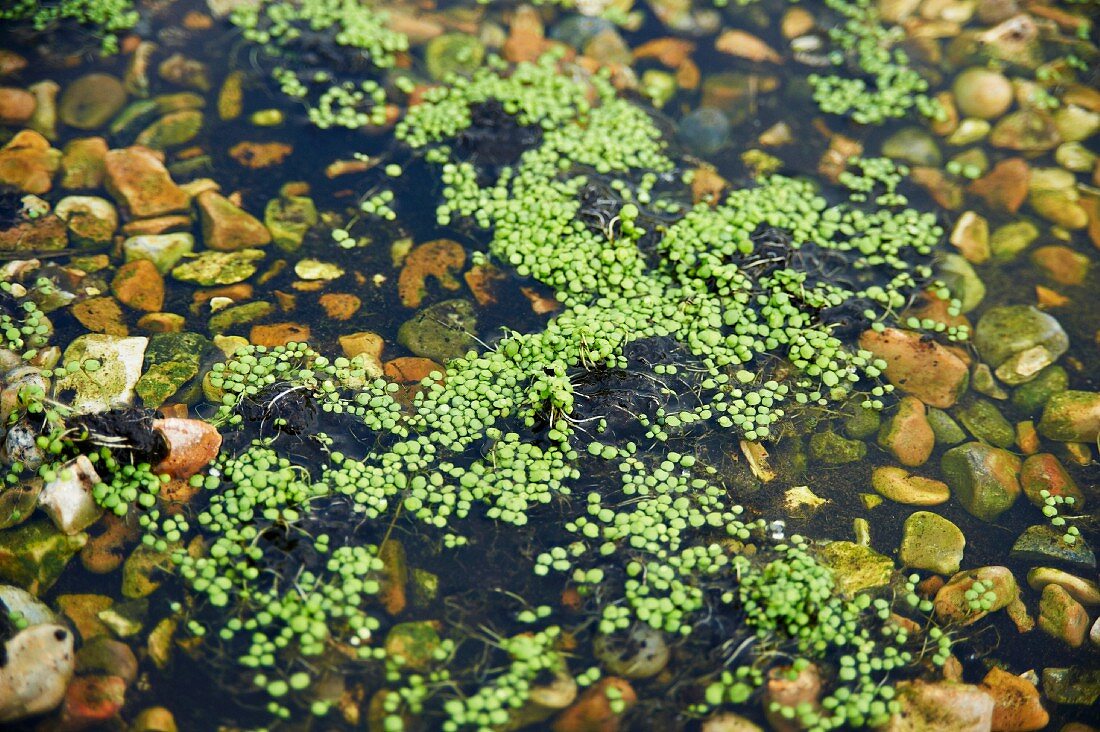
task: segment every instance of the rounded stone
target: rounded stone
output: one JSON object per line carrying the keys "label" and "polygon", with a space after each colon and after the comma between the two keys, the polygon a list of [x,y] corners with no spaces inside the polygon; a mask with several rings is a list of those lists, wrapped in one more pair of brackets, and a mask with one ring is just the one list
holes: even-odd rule
{"label": "rounded stone", "polygon": [[1012,104],[1014,96],[1012,84],[1005,75],[997,71],[982,67],[973,67],[962,72],[955,79],[953,89],[959,111],[965,116],[983,119],[993,119],[1005,113]]}
{"label": "rounded stone", "polygon": [[946,575],[958,572],[963,557],[966,541],[962,532],[954,523],[932,512],[918,511],[909,516],[904,523],[903,534],[898,552],[899,561],[905,566]]}
{"label": "rounded stone", "polygon": [[122,82],[113,76],[101,73],[92,73],[79,78],[66,87],[61,96],[59,107],[59,117],[65,124],[78,129],[89,130],[100,128],[113,118],[126,103],[127,95]]}

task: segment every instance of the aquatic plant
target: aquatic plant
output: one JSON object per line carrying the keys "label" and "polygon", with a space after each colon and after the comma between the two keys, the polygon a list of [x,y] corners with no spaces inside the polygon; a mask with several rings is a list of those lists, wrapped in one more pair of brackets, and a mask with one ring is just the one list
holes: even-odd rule
{"label": "aquatic plant", "polygon": [[71,21],[92,30],[100,36],[101,49],[106,55],[118,52],[118,33],[132,28],[140,17],[134,6],[133,0],[15,0],[5,8],[0,8],[0,21],[29,22],[35,31],[40,32],[53,29],[62,22]]}

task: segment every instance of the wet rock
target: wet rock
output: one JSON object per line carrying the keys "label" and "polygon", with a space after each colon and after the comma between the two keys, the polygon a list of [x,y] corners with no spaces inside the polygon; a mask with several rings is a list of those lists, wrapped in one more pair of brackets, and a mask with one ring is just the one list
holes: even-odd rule
{"label": "wet rock", "polygon": [[93,675],[75,677],[66,691],[60,714],[61,729],[76,730],[97,726],[117,717],[125,702],[126,683],[123,679],[116,676],[106,676]]}
{"label": "wet rock", "polygon": [[1049,439],[1068,442],[1095,442],[1100,434],[1100,392],[1068,390],[1053,395],[1047,400],[1038,427],[1040,434]]}
{"label": "wet rock", "polygon": [[89,331],[93,332],[119,336],[128,336],[128,328],[124,320],[121,308],[116,300],[112,297],[93,297],[76,303],[69,309],[75,319]]}
{"label": "wet rock", "polygon": [[1029,188],[1029,202],[1034,210],[1045,219],[1059,226],[1069,229],[1081,229],[1088,225],[1088,213],[1080,204],[1080,195],[1077,190],[1075,177],[1071,172],[1058,168],[1033,168]]}
{"label": "wet rock", "polygon": [[1014,504],[1021,491],[1017,478],[1021,465],[1020,459],[1008,451],[978,442],[971,442],[948,450],[941,459],[941,467],[948,486],[964,508],[973,515],[987,522],[994,521]]}
{"label": "wet rock", "polygon": [[985,67],[971,67],[960,73],[953,82],[953,90],[959,110],[964,116],[990,120],[1002,116],[1011,106],[1015,96],[1011,82],[1001,72]]}
{"label": "wet rock", "polygon": [[198,333],[186,332],[164,332],[152,336],[145,355],[145,370],[134,389],[147,407],[159,407],[198,375],[202,360],[211,347],[211,342]]}
{"label": "wet rock", "polygon": [[158,67],[158,75],[164,80],[174,84],[194,89],[201,92],[206,92],[210,90],[211,86],[206,65],[196,60],[188,58],[179,53],[175,53],[160,63]]}
{"label": "wet rock", "polygon": [[719,110],[710,108],[701,108],[687,115],[680,121],[678,135],[682,143],[696,154],[706,157],[714,154],[728,142],[731,129],[731,124],[728,118]]}
{"label": "wet rock", "polygon": [[1048,453],[1041,453],[1030,456],[1025,460],[1021,469],[1020,482],[1025,495],[1035,505],[1042,508],[1045,499],[1040,495],[1042,491],[1048,491],[1050,495],[1070,497],[1074,499],[1074,513],[1083,508],[1084,502],[1083,494],[1057,457]]}
{"label": "wet rock", "polygon": [[44,79],[31,85],[26,89],[35,97],[35,107],[32,117],[25,123],[28,128],[41,134],[48,139],[57,140],[57,123],[58,119],[57,106],[57,99],[61,88],[56,82],[49,79]]}
{"label": "wet rock", "polygon": [[882,143],[882,155],[919,166],[939,166],[942,162],[942,155],[935,139],[925,129],[918,127],[906,127],[893,134]]}
{"label": "wet rock", "polygon": [[867,546],[850,541],[832,541],[820,549],[818,553],[821,559],[833,572],[838,589],[849,597],[868,589],[882,587],[889,583],[894,571],[894,561]]}
{"label": "wet rock", "polygon": [[348,320],[356,314],[362,306],[362,301],[357,296],[345,293],[325,293],[318,299],[318,303],[325,312],[326,316],[332,320],[343,321]]}
{"label": "wet rock", "polygon": [[425,308],[401,325],[398,331],[397,341],[414,354],[442,363],[461,356],[477,347],[476,335],[477,319],[472,303],[467,300],[457,299],[444,301]]}
{"label": "wet rock", "polygon": [[960,312],[967,313],[977,307],[985,297],[986,291],[985,285],[971,264],[964,257],[953,254],[944,254],[941,259],[939,271],[942,280],[960,302]]}
{"label": "wet rock", "polygon": [[171,179],[163,163],[152,150],[140,147],[130,147],[122,149],[111,150],[105,155],[106,188],[119,204],[126,207],[133,217],[143,218],[187,211],[189,204],[188,196]]}
{"label": "wet rock", "polygon": [[807,486],[795,486],[784,492],[783,499],[783,508],[787,516],[800,519],[807,519],[814,515],[817,511],[829,501],[817,495]]}
{"label": "wet rock", "polygon": [[938,444],[953,446],[963,442],[967,436],[965,432],[947,412],[930,407],[927,411],[927,419]]}
{"label": "wet rock", "polygon": [[176,266],[172,270],[172,276],[178,280],[205,286],[226,285],[241,282],[255,274],[258,261],[264,258],[264,251],[257,249],[243,249],[229,252],[217,251],[204,251],[196,257]]}
{"label": "wet rock", "polygon": [[122,233],[128,237],[169,234],[167,233],[181,233],[188,232],[191,227],[191,220],[190,216],[179,214],[172,214],[165,216],[129,221],[122,228]]}
{"label": "wet rock", "polygon": [[192,253],[195,245],[194,238],[190,233],[179,232],[175,233],[140,235],[128,238],[123,243],[122,247],[126,262],[141,260],[147,260],[153,263],[159,273],[163,275],[169,271],[185,256]]}
{"label": "wet rock", "polygon": [[950,236],[950,241],[967,261],[973,264],[979,264],[988,260],[991,256],[991,251],[989,243],[989,227],[987,219],[972,211],[966,211],[959,218]]}
{"label": "wet rock", "polygon": [[165,150],[183,145],[193,140],[201,131],[204,121],[203,113],[196,109],[186,109],[168,113],[140,132],[135,139],[135,144],[158,150]]}
{"label": "wet rock", "polygon": [[435,621],[417,621],[395,624],[387,634],[384,643],[387,655],[401,658],[405,667],[414,671],[425,671],[432,662],[434,652],[440,647],[441,641],[438,631],[439,623]]}
{"label": "wet rock", "polygon": [[171,712],[164,707],[148,707],[139,713],[129,728],[128,732],[178,732],[178,726]]}
{"label": "wet rock", "polygon": [[849,437],[855,439],[865,439],[878,432],[881,425],[881,416],[878,410],[862,407],[857,405],[849,410],[849,415],[844,419],[843,426],[845,434]]}
{"label": "wet rock", "polygon": [[1066,390],[1068,386],[1068,375],[1064,368],[1058,365],[1051,365],[1039,371],[1033,379],[1023,384],[1013,391],[1011,402],[1016,408],[1030,415],[1036,414],[1041,410],[1052,395]]}
{"label": "wet rock", "polygon": [[1028,571],[1027,582],[1032,589],[1040,591],[1050,584],[1057,584],[1067,591],[1076,600],[1087,606],[1100,606],[1100,588],[1095,581],[1082,578],[1056,568],[1048,567],[1036,567]]}
{"label": "wet rock", "polygon": [[595,656],[610,673],[629,679],[638,679],[649,678],[661,672],[668,663],[670,654],[668,646],[661,632],[644,623],[638,623],[626,633],[612,636],[601,634],[597,636],[593,643],[593,651]]}
{"label": "wet rock", "polygon": [[220,251],[235,251],[263,246],[271,242],[271,236],[266,227],[257,219],[215,191],[205,191],[197,196],[195,200],[202,226],[204,244],[209,248]]}
{"label": "wet rock", "polygon": [[1059,284],[1070,286],[1081,285],[1086,279],[1090,265],[1090,258],[1065,245],[1050,245],[1037,248],[1031,253],[1031,259],[1034,264],[1046,273],[1049,278]]}
{"label": "wet rock", "polygon": [[878,436],[878,444],[892,454],[902,465],[911,467],[921,465],[928,460],[934,447],[935,436],[926,418],[924,403],[914,397],[908,396],[901,399],[894,414],[883,424]]}
{"label": "wet rock", "polygon": [[800,670],[796,671],[793,680],[789,675],[793,667],[778,667],[769,671],[762,701],[766,718],[771,728],[779,732],[794,732],[802,728],[800,724],[786,718],[782,713],[782,708],[807,708],[818,710],[823,684],[820,671],[816,665],[810,664]]}
{"label": "wet rock", "polygon": [[126,103],[127,94],[121,81],[114,77],[103,73],[92,73],[79,78],[67,86],[61,94],[59,108],[59,116],[62,122],[71,127],[83,130],[92,130],[102,127],[116,115]]}
{"label": "wet rock", "polygon": [[119,222],[117,211],[111,203],[105,199],[93,196],[68,196],[58,201],[53,214],[66,223],[70,242],[76,246],[87,248],[103,248],[111,243]]}
{"label": "wet rock", "polygon": [[964,392],[969,379],[968,365],[954,352],[932,340],[926,340],[919,333],[890,328],[880,333],[870,330],[864,332],[860,339],[860,346],[887,362],[884,373],[888,381],[898,388],[916,397],[929,406],[944,408],[954,405],[960,394]]}
{"label": "wet rock", "polygon": [[164,305],[165,291],[163,279],[153,262],[145,259],[139,259],[121,265],[111,283],[111,291],[119,301],[131,308],[147,312],[160,311]]}
{"label": "wet rock", "polygon": [[972,372],[971,379],[971,385],[974,391],[998,400],[1006,400],[1008,397],[1008,393],[999,383],[994,376],[992,371],[988,364],[980,363],[975,366]]}
{"label": "wet rock", "polygon": [[271,199],[265,207],[264,223],[277,247],[287,252],[294,252],[301,246],[308,231],[318,223],[319,217],[313,199],[305,195],[291,195],[284,191],[280,197]]}
{"label": "wet rock", "polygon": [[981,686],[994,700],[992,730],[999,732],[1030,732],[1045,728],[1049,721],[1049,715],[1042,706],[1040,694],[1034,683],[1020,676],[1017,676],[997,667],[993,667],[982,680]]}
{"label": "wet rock", "polygon": [[1088,615],[1083,606],[1074,599],[1067,591],[1057,584],[1050,584],[1043,589],[1039,607],[1038,625],[1041,630],[1075,648],[1083,644],[1089,625]]}
{"label": "wet rock", "polygon": [[52,186],[52,177],[60,167],[61,151],[51,148],[49,141],[39,133],[31,130],[21,130],[0,150],[0,185],[11,186],[25,193],[40,195],[48,192]]}
{"label": "wet rock", "polygon": [[187,479],[201,470],[215,458],[219,452],[222,440],[221,436],[214,426],[202,420],[173,418],[154,420],[153,426],[164,438],[169,447],[169,452],[162,462],[155,467],[155,472],[167,474],[174,479]]}
{"label": "wet rock", "polygon": [[1055,161],[1062,167],[1073,172],[1084,173],[1092,171],[1096,165],[1098,156],[1079,142],[1067,142],[1060,145],[1055,152]]}
{"label": "wet rock", "polygon": [[310,281],[327,281],[336,279],[344,275],[345,271],[342,267],[330,262],[325,262],[312,258],[304,258],[295,263],[294,272],[300,279]]}
{"label": "wet rock", "polygon": [[950,492],[946,484],[938,480],[910,474],[905,469],[889,466],[874,468],[871,480],[872,486],[877,493],[890,500],[907,505],[929,506],[942,504],[949,500]]}
{"label": "wet rock", "polygon": [[[637,696],[632,686],[624,679],[608,675],[582,693],[575,703],[560,714],[553,722],[550,728],[553,732],[616,732],[619,728],[623,715],[637,702]],[[617,707],[612,704],[612,696],[622,704]]]}
{"label": "wet rock", "polygon": [[291,322],[281,322],[262,325],[255,325],[250,329],[249,340],[253,345],[263,346],[270,348],[285,345],[289,343],[302,343],[310,341],[311,331],[308,325]]}
{"label": "wet rock", "polygon": [[239,306],[229,307],[213,315],[208,322],[208,330],[213,334],[220,334],[240,326],[268,316],[275,312],[275,306],[265,301],[258,301],[243,304]]}
{"label": "wet rock", "polygon": [[108,130],[111,139],[118,142],[129,144],[135,139],[138,133],[156,119],[160,111],[155,101],[150,99],[143,99],[127,105],[122,111],[111,123]]}
{"label": "wet rock", "polygon": [[35,111],[37,101],[32,93],[16,87],[0,87],[0,125],[6,125],[21,126],[30,120]]}
{"label": "wet rock", "polygon": [[1068,349],[1069,341],[1065,332],[1055,318],[1031,306],[1023,305],[1011,305],[993,308],[987,311],[978,322],[973,337],[974,344],[985,362],[994,367],[997,377],[1007,384],[1015,386],[1034,378],[1040,371],[1053,363]]}
{"label": "wet rock", "polygon": [[742,716],[731,712],[721,712],[706,718],[701,725],[701,732],[764,732],[764,729]]}
{"label": "wet rock", "polygon": [[1035,564],[1059,563],[1065,565],[1070,565],[1083,570],[1094,570],[1096,566],[1096,556],[1080,537],[1072,544],[1067,544],[1063,537],[1064,529],[1058,529],[1046,523],[1029,527],[1017,539],[1009,553],[1012,558]]}
{"label": "wet rock", "polygon": [[42,518],[0,532],[0,581],[16,585],[38,596],[42,595],[57,581],[68,562],[87,541],[87,534],[68,536],[60,532],[50,520]]}
{"label": "wet rock", "polygon": [[165,573],[170,572],[173,566],[171,558],[167,552],[159,552],[149,546],[141,544],[128,555],[122,567],[122,595],[127,598],[138,599],[147,597],[155,592],[161,585]]}
{"label": "wet rock", "polygon": [[61,161],[61,172],[60,187],[71,190],[84,190],[98,188],[102,185],[105,173],[104,161],[108,148],[106,141],[102,137],[75,138],[65,145]]}
{"label": "wet rock", "polygon": [[899,561],[905,566],[946,575],[952,574],[958,571],[962,560],[966,541],[962,531],[950,521],[934,513],[923,511],[918,511],[909,516],[904,523],[902,537],[898,553]]}
{"label": "wet rock", "polygon": [[1089,706],[1095,705],[1100,698],[1100,670],[1093,668],[1084,668],[1076,667],[1062,668],[1046,667],[1042,673],[1042,684],[1045,695],[1051,701],[1058,704]]}
{"label": "wet rock", "polygon": [[469,76],[482,64],[486,49],[476,37],[462,33],[445,33],[430,40],[425,49],[425,60],[429,75],[437,81],[443,81],[452,75]]}
{"label": "wet rock", "polygon": [[[935,615],[943,621],[959,622],[963,625],[969,625],[991,613],[1018,604],[1022,605],[1019,598],[1019,588],[1010,570],[1001,566],[988,566],[957,573],[937,591],[934,600]],[[970,600],[966,595],[976,582],[981,582],[988,594],[989,605],[987,609],[975,609],[970,607]]]}
{"label": "wet rock", "polygon": [[44,624],[56,624],[58,620],[57,616],[47,605],[25,590],[12,585],[0,585],[0,612],[5,612],[10,616],[18,616],[26,627]]}
{"label": "wet rock", "polygon": [[1093,136],[1100,127],[1100,112],[1086,109],[1074,104],[1065,104],[1056,110],[1053,115],[1055,125],[1061,139],[1070,142],[1077,142],[1086,140]]}
{"label": "wet rock", "polygon": [[45,459],[43,451],[36,443],[37,433],[25,419],[9,427],[3,439],[3,447],[0,451],[0,463],[6,465],[21,464],[26,470],[35,471],[42,465]]}
{"label": "wet rock", "polygon": [[993,403],[983,399],[969,398],[956,408],[955,414],[970,433],[979,439],[994,446],[1007,449],[1015,443],[1015,431],[1011,423],[1007,421]]}
{"label": "wet rock", "polygon": [[38,498],[38,505],[47,514],[62,533],[71,536],[79,533],[96,522],[104,512],[96,502],[92,493],[94,486],[101,480],[87,456],[81,455],[69,461],[56,470],[56,477],[46,482]]}
{"label": "wet rock", "polygon": [[813,434],[809,443],[811,456],[816,460],[829,464],[846,464],[862,460],[866,455],[866,445],[860,441],[848,439],[830,430]]}
{"label": "wet rock", "polygon": [[56,624],[42,624],[29,627],[17,633],[0,648],[0,656],[5,660],[0,666],[0,723],[9,723],[48,712],[61,703],[74,670],[73,635],[65,626]]}
{"label": "wet rock", "polygon": [[[102,334],[87,334],[75,338],[64,352],[64,365],[73,364],[75,368],[57,381],[57,389],[62,395],[72,389],[73,395],[70,402],[76,412],[99,412],[114,408],[127,406],[133,401],[135,383],[140,378],[144,352],[149,340],[144,337],[124,337]],[[98,368],[89,371],[89,361],[98,364]]]}
{"label": "wet rock", "polygon": [[995,147],[1027,152],[1042,152],[1053,149],[1062,141],[1057,128],[1051,115],[1044,111],[1031,108],[1026,108],[1002,117],[994,126],[989,137],[990,143]]}
{"label": "wet rock", "polygon": [[1030,178],[1030,168],[1023,158],[1014,157],[1003,160],[997,163],[988,174],[970,184],[968,191],[984,200],[992,208],[1009,213],[1016,213],[1027,197]]}
{"label": "wet rock", "polygon": [[17,525],[27,520],[33,512],[37,504],[37,497],[43,486],[41,479],[34,479],[17,485],[8,487],[0,492],[0,531]]}
{"label": "wet rock", "polygon": [[120,677],[128,687],[136,680],[138,673],[138,660],[129,645],[105,636],[98,636],[85,642],[76,654],[76,672],[81,675],[96,674]]}

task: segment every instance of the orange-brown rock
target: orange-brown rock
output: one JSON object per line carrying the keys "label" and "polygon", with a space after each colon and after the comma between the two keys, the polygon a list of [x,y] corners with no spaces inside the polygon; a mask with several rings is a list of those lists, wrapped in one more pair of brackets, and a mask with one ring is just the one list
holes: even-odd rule
{"label": "orange-brown rock", "polygon": [[1035,249],[1031,254],[1031,259],[1051,280],[1062,285],[1073,286],[1082,284],[1087,276],[1091,260],[1086,256],[1067,246],[1061,245],[1047,245]]}
{"label": "orange-brown rock", "polygon": [[87,299],[74,304],[70,310],[73,316],[88,330],[94,333],[100,333],[121,336],[128,335],[128,328],[123,319],[123,313],[117,301],[113,297],[104,296]]}
{"label": "orange-brown rock", "polygon": [[981,198],[991,207],[1009,213],[1015,213],[1027,198],[1030,179],[1030,168],[1023,158],[1009,158],[999,162],[984,176],[972,182],[968,188],[968,192]]}
{"label": "orange-brown rock", "polygon": [[165,289],[163,278],[151,260],[140,259],[126,263],[119,268],[111,283],[111,291],[119,301],[131,308],[147,312],[160,311],[164,305]]}
{"label": "orange-brown rock", "polygon": [[118,204],[126,207],[133,218],[146,218],[187,211],[189,206],[188,196],[171,179],[159,155],[153,151],[143,147],[131,147],[108,151],[105,157],[105,186]]}
{"label": "orange-brown rock", "polygon": [[464,274],[464,279],[478,304],[483,307],[497,302],[496,288],[499,283],[506,279],[504,273],[491,264],[480,264],[473,267]]}
{"label": "orange-brown rock", "polygon": [[271,241],[271,234],[262,222],[236,205],[227,198],[212,190],[207,190],[197,195],[195,200],[202,226],[204,244],[209,248],[221,251],[230,251],[264,246]]}
{"label": "orange-brown rock", "polygon": [[920,681],[903,681],[896,684],[897,698],[901,708],[899,712],[892,716],[888,724],[880,728],[884,732],[929,732],[936,730],[959,732],[990,732],[994,703],[992,697],[983,689],[976,686],[946,681],[931,683]]}
{"label": "orange-brown rock", "polygon": [[873,330],[865,331],[860,339],[860,346],[886,362],[885,375],[888,381],[896,387],[918,398],[927,405],[943,409],[954,405],[961,393],[965,391],[969,378],[968,365],[963,359],[934,340],[926,339],[919,333],[897,329],[887,328],[880,333]]}
{"label": "orange-brown rock", "polygon": [[419,245],[409,252],[398,280],[398,294],[403,305],[410,308],[415,308],[419,306],[426,294],[426,279],[433,276],[446,290],[458,290],[462,284],[454,277],[453,271],[461,269],[466,259],[466,252],[460,243],[447,239],[437,239]]}
{"label": "orange-brown rock", "polygon": [[105,157],[108,151],[107,141],[103,137],[74,138],[65,145],[61,161],[61,173],[60,186],[65,189],[84,190],[98,188],[103,184],[105,173]]}
{"label": "orange-brown rock", "polygon": [[123,225],[122,230],[123,235],[127,237],[164,234],[182,232],[189,232],[191,227],[191,217],[181,214],[173,214],[151,218],[134,220]]}
{"label": "orange-brown rock", "polygon": [[361,307],[361,301],[359,297],[346,293],[325,293],[319,299],[319,304],[330,319],[341,321],[349,320]]}
{"label": "orange-brown rock", "polygon": [[0,184],[14,187],[25,193],[36,194],[44,194],[51,189],[53,175],[59,170],[62,152],[52,148],[48,140],[40,134],[32,130],[21,130],[0,151]]}
{"label": "orange-brown rock", "polygon": [[156,473],[166,474],[175,479],[184,480],[199,472],[217,457],[222,441],[222,437],[214,426],[202,420],[192,419],[166,418],[154,420],[153,427],[165,440],[169,449],[168,454],[154,469]]}
{"label": "orange-brown rock", "polygon": [[291,342],[307,342],[311,334],[309,326],[302,324],[289,322],[261,325],[256,325],[251,328],[249,339],[250,343],[267,347],[281,346]]}
{"label": "orange-brown rock", "polygon": [[[623,713],[636,703],[637,696],[629,682],[622,678],[610,676],[602,679],[583,693],[574,704],[563,711],[554,721],[551,726],[552,732],[615,732],[619,729]],[[621,712],[613,710],[608,691],[612,689],[616,690],[612,692],[623,702]]]}
{"label": "orange-brown rock", "polygon": [[445,368],[431,359],[416,357],[400,357],[386,362],[383,367],[386,378],[399,383],[417,383],[428,377],[434,372],[445,374]]}
{"label": "orange-brown rock", "polygon": [[795,708],[805,704],[817,710],[822,690],[822,678],[816,665],[810,664],[796,674],[794,679],[788,677],[789,667],[773,668],[769,673],[762,702],[765,710],[765,716],[771,728],[779,732],[794,732],[803,728],[796,720],[790,720],[784,717],[779,709],[772,710],[773,704],[783,707]]}
{"label": "orange-brown rock", "polygon": [[989,671],[980,685],[994,700],[992,732],[1030,732],[1044,728],[1049,723],[1049,715],[1042,705],[1039,691],[1032,682],[996,667]]}
{"label": "orange-brown rock", "polygon": [[293,151],[293,147],[287,144],[279,142],[255,142],[243,141],[230,148],[229,155],[242,166],[251,169],[261,169],[280,165]]}
{"label": "orange-brown rock", "polygon": [[32,118],[37,105],[37,101],[33,94],[23,89],[12,87],[0,87],[0,124],[13,125],[22,125]]}

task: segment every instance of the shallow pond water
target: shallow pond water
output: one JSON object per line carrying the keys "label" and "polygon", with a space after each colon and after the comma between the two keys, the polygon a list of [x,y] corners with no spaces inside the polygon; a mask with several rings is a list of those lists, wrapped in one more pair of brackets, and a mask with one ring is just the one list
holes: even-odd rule
{"label": "shallow pond water", "polygon": [[0,728],[50,729],[660,730],[699,729],[1086,730],[1100,696],[1096,503],[1100,498],[1100,180],[1095,3],[998,0],[786,0],[362,3],[347,0],[48,0],[0,7],[0,431]]}

